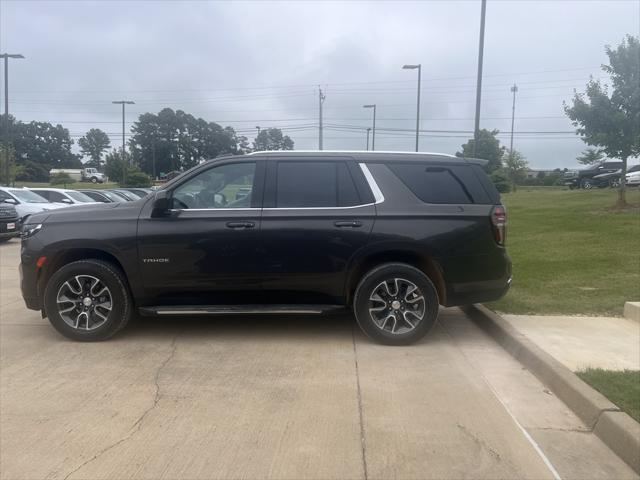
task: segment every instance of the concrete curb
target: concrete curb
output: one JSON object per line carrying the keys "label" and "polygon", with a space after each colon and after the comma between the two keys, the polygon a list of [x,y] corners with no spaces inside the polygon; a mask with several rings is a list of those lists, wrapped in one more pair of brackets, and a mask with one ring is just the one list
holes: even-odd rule
{"label": "concrete curb", "polygon": [[584,382],[565,366],[526,337],[500,316],[480,304],[463,308],[470,318],[546,385],[613,451],[640,475],[640,425],[605,397]]}
{"label": "concrete curb", "polygon": [[624,309],[624,317],[637,322],[640,322],[640,302],[625,302]]}

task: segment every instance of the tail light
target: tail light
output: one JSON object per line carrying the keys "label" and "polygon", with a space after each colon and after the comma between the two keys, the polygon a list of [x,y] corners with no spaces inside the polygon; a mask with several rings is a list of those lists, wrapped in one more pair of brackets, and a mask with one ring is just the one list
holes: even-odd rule
{"label": "tail light", "polygon": [[506,226],[507,220],[505,207],[501,205],[495,205],[491,213],[491,220],[493,228],[494,233],[494,237],[496,241],[499,245],[504,246],[506,238]]}

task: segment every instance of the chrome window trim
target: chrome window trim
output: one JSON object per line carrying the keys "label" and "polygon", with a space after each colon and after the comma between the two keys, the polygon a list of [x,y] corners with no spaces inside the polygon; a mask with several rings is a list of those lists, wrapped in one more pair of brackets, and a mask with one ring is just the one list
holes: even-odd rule
{"label": "chrome window trim", "polygon": [[259,211],[263,209],[259,208],[205,208],[193,209],[188,208],[184,209],[169,209],[169,212],[187,212],[220,211]]}
{"label": "chrome window trim", "polygon": [[384,196],[373,176],[365,163],[358,163],[372,191],[375,200],[374,204],[379,204],[385,201]]}
{"label": "chrome window trim", "polygon": [[369,203],[365,204],[361,204],[352,206],[330,207],[268,207],[262,209],[264,210],[270,211],[277,210],[339,210],[359,208],[370,206],[374,205],[374,203]]}

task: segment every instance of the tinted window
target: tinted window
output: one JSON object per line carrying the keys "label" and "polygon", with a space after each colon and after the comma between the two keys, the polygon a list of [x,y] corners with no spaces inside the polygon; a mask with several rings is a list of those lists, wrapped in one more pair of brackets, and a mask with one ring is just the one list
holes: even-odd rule
{"label": "tinted window", "polygon": [[276,207],[282,208],[327,207],[350,206],[358,205],[360,201],[356,188],[346,165],[341,162],[279,162],[277,166],[276,195]]}
{"label": "tinted window", "polygon": [[58,192],[50,191],[45,191],[46,197],[47,198],[52,202],[62,202],[63,199],[67,198],[62,194]]}
{"label": "tinted window", "polygon": [[470,166],[466,165],[443,165],[419,163],[399,164],[394,164],[387,165],[417,197],[425,203],[444,204],[490,203],[489,197]]}
{"label": "tinted window", "polygon": [[251,207],[251,201],[255,170],[255,163],[237,163],[223,165],[206,170],[192,178],[176,189],[173,195],[174,207],[184,209],[247,208]]}

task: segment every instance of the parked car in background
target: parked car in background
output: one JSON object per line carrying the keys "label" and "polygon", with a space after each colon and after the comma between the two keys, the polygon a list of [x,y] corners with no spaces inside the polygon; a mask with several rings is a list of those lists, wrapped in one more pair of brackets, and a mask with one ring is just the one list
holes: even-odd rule
{"label": "parked car in background", "polygon": [[640,186],[640,170],[636,170],[636,171],[629,173],[625,176],[626,181],[626,185],[634,187],[636,186]]}
{"label": "parked car in background", "polygon": [[120,195],[129,201],[135,201],[140,199],[141,197],[138,195],[130,191],[122,189],[110,189],[108,190],[114,192],[119,195]]}
{"label": "parked car in background", "polygon": [[[610,187],[614,188],[619,186],[621,178],[622,172],[621,168],[615,172],[607,173],[600,174],[593,177],[593,186],[601,188]],[[627,173],[631,173],[635,172],[640,171],[640,165],[634,165],[628,168]]]}
{"label": "parked car in background", "polygon": [[80,189],[76,190],[90,197],[97,202],[107,203],[122,202],[128,201],[126,198],[112,191],[108,190],[98,190],[84,189]]}
{"label": "parked car in background", "polygon": [[[121,330],[135,313],[153,316],[256,314],[313,314],[351,308],[363,332],[380,343],[399,345],[413,343],[429,332],[437,320],[439,305],[456,306],[496,300],[506,294],[511,282],[511,263],[505,249],[507,215],[499,194],[482,168],[486,162],[440,154],[373,152],[308,152],[286,151],[221,157],[193,168],[142,201],[120,204],[106,204],[36,215],[24,228],[21,254],[22,294],[28,308],[42,311],[59,333],[79,341],[105,340]],[[240,187],[248,194],[236,198]]]}
{"label": "parked car in background", "polygon": [[53,177],[57,174],[64,173],[76,181],[96,183],[101,183],[105,182],[107,178],[104,174],[99,172],[96,168],[87,167],[83,169],[51,169],[49,172],[50,177]]}
{"label": "parked car in background", "polygon": [[118,190],[121,190],[129,192],[130,192],[136,195],[141,198],[145,197],[154,191],[150,188],[122,188]]}
{"label": "parked car in background", "polygon": [[96,203],[92,198],[76,190],[52,188],[32,188],[31,190],[51,202],[62,203],[68,205]]}
{"label": "parked car in background", "polygon": [[10,204],[2,203],[0,206],[0,243],[6,242],[12,238],[18,236],[20,232],[20,220],[17,212],[14,206]]}
{"label": "parked car in background", "polygon": [[593,178],[598,175],[616,172],[621,169],[623,165],[623,161],[611,161],[607,160],[587,167],[581,170],[573,171],[569,171],[564,174],[564,185],[572,189],[578,188],[589,189],[593,188],[595,183]]}
{"label": "parked car in background", "polygon": [[48,200],[26,188],[22,188],[0,187],[0,204],[4,203],[13,205],[15,208],[22,223],[32,214],[65,207],[67,204],[49,202]]}

